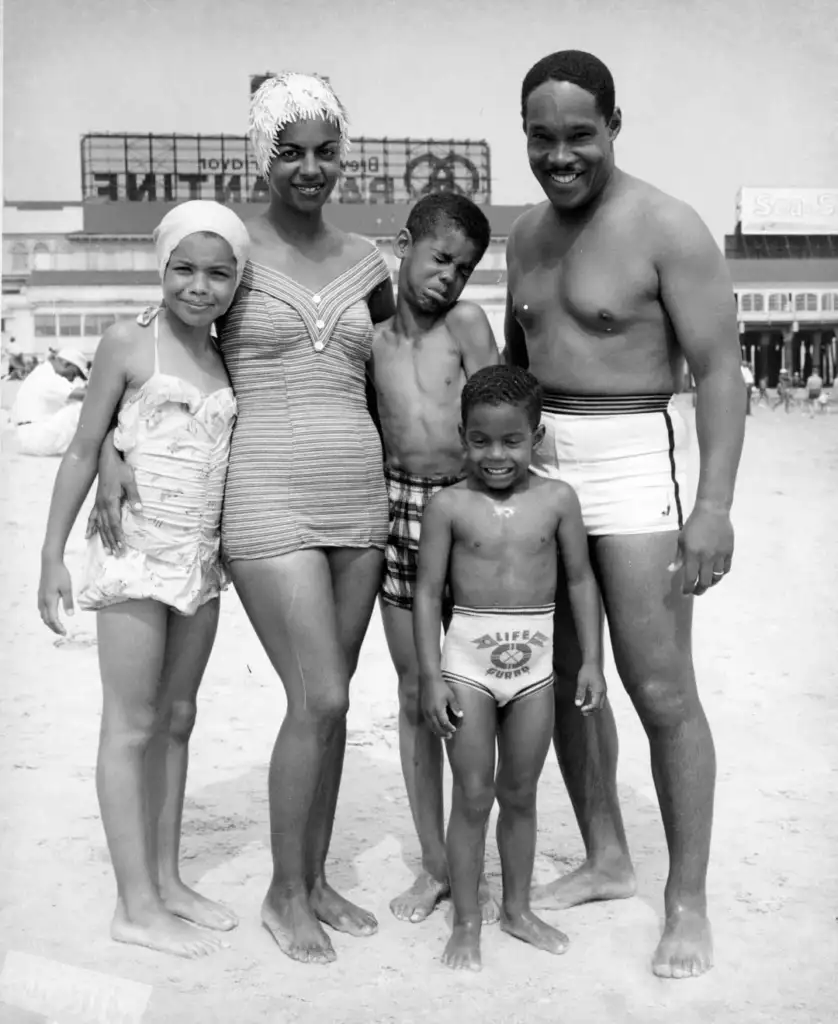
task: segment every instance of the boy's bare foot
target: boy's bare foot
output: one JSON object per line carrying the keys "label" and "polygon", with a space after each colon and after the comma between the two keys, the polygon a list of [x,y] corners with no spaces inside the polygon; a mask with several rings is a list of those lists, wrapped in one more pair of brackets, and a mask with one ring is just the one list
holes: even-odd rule
{"label": "boy's bare foot", "polygon": [[142,946],[158,951],[186,958],[196,958],[208,955],[221,947],[221,939],[206,934],[162,907],[134,917],[129,916],[123,903],[119,900],[111,926],[111,936],[114,941]]}
{"label": "boy's bare foot", "polygon": [[521,940],[547,952],[558,955],[565,953],[569,945],[569,941],[566,935],[538,918],[532,911],[528,910],[514,916],[502,911],[500,919],[500,926],[503,931]]}
{"label": "boy's bare foot", "polygon": [[429,917],[439,902],[451,894],[448,881],[440,881],[432,876],[429,872],[423,870],[408,890],[393,899],[390,903],[391,912],[398,920],[419,923]]}
{"label": "boy's bare foot", "polygon": [[318,919],[337,931],[344,932],[356,937],[369,937],[378,931],[378,922],[372,914],[355,905],[335,891],[327,882],[315,884],[310,896],[310,906]]}
{"label": "boy's bare foot", "polygon": [[705,915],[692,911],[682,910],[672,914],[667,918],[662,937],[653,958],[652,968],[654,974],[662,978],[681,979],[701,976],[713,967],[713,948],[710,924]]}
{"label": "boy's bare foot", "polygon": [[481,910],[483,923],[489,925],[497,923],[500,918],[500,907],[497,900],[493,894],[485,875],[481,875],[478,888],[478,900]]}
{"label": "boy's bare foot", "polygon": [[480,939],[481,923],[454,924],[452,934],[446,946],[442,956],[442,962],[452,969],[478,971],[482,970],[482,963],[480,947]]}
{"label": "boy's bare foot", "polygon": [[559,910],[589,902],[633,897],[636,891],[636,885],[634,873],[630,863],[618,863],[608,867],[599,868],[586,862],[582,866],[544,886],[534,887],[531,896],[532,905]]}
{"label": "boy's bare foot", "polygon": [[312,911],[307,896],[297,895],[286,898],[281,898],[269,892],[262,905],[261,914],[262,923],[269,931],[279,947],[289,958],[305,963],[328,964],[337,958],[330,940]]}
{"label": "boy's bare foot", "polygon": [[160,887],[161,898],[167,910],[174,915],[206,928],[221,931],[229,931],[237,926],[238,919],[235,913],[221,904],[212,901],[202,896],[179,880],[173,883]]}

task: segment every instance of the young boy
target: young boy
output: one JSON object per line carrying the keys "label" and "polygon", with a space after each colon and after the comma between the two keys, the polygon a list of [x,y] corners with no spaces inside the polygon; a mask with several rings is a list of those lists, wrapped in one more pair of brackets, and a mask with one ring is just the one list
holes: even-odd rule
{"label": "young boy", "polygon": [[[469,200],[453,193],[426,196],[415,205],[393,245],[400,263],[396,314],[376,328],[370,365],[385,453],[385,471],[390,501],[390,529],[381,599],[382,616],[391,658],[398,674],[400,753],[408,797],[422,852],[422,872],[410,889],[390,903],[395,917],[415,923],[425,919],[449,890],[444,838],[441,744],[422,717],[419,701],[418,665],[413,641],[412,608],[421,522],[426,504],[439,489],[463,478],[463,454],[459,439],[460,395],[464,381],[479,368],[499,363],[500,358],[487,317],[478,305],[458,300],[470,276],[484,254],[490,239],[490,226],[481,210]],[[482,892],[486,918],[497,920],[497,910],[484,883]]]}
{"label": "young boy", "polygon": [[[587,538],[577,497],[569,485],[529,474],[533,450],[542,440],[540,385],[527,370],[496,365],[475,373],[463,388],[461,438],[466,453],[467,479],[438,493],[426,507],[414,604],[414,630],[420,668],[423,709],[435,734],[446,739],[454,785],[446,848],[455,915],[453,931],[442,960],[454,969],[480,970],[481,913],[478,900],[478,881],[483,861],[485,826],[496,796],[500,807],[497,832],[503,879],[502,928],[515,937],[556,955],[565,952],[569,940],[530,911],[529,899],[536,840],[536,787],[553,734],[553,615],[559,553],[564,561],[574,618],[584,654],[574,702],[586,715],[604,704],[606,687],[600,666],[599,593],[588,558]],[[440,633],[446,577],[453,592],[453,615],[440,658]],[[495,780],[495,740],[499,750],[499,770]]]}

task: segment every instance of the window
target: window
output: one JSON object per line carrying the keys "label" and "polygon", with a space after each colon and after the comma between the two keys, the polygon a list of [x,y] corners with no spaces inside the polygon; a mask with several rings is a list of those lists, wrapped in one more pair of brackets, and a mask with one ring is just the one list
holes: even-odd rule
{"label": "window", "polygon": [[752,293],[745,293],[740,296],[740,308],[742,312],[751,312],[753,309],[753,301],[754,297]]}
{"label": "window", "polygon": [[817,311],[817,295],[813,293],[797,293],[795,296],[795,311]]}
{"label": "window", "polygon": [[100,314],[90,313],[85,315],[84,320],[84,335],[90,337],[99,337],[116,321],[116,317],[111,314]]}
{"label": "window", "polygon": [[769,312],[790,312],[791,305],[789,293],[769,293],[768,308]]}
{"label": "window", "polygon": [[59,334],[63,337],[77,337],[81,336],[81,315],[59,314]]}
{"label": "window", "polygon": [[765,299],[763,294],[759,293],[753,293],[753,312],[763,312],[765,308]]}
{"label": "window", "polygon": [[22,243],[16,243],[13,247],[11,253],[11,269],[12,273],[19,273],[28,271],[29,265],[29,256],[27,246]]}
{"label": "window", "polygon": [[34,315],[34,333],[36,337],[55,337],[57,334],[57,319],[53,313],[48,315]]}

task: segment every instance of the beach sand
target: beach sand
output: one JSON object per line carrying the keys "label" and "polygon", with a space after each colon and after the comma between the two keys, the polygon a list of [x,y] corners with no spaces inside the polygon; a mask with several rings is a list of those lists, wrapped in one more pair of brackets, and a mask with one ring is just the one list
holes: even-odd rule
{"label": "beach sand", "polygon": [[[447,902],[422,926],[399,923],[389,914],[388,901],[411,882],[419,858],[398,764],[395,682],[377,613],[372,622],[353,687],[347,759],[330,860],[332,884],[378,915],[380,931],[368,941],[333,935],[339,961],[328,967],[299,966],[282,955],[258,921],[270,869],[265,771],[284,708],[283,693],[231,589],[224,597],[221,627],[199,700],[184,820],[183,863],[185,881],[236,909],[242,920],[227,949],[201,961],[185,961],[113,943],[107,937],[115,892],[93,786],[100,699],[93,614],[76,613],[69,642],[55,642],[35,610],[39,551],[57,461],[0,455],[3,545],[0,728],[0,1023],[175,1022],[340,1022],[344,1024],[599,1021],[821,1024],[836,1020],[838,945],[838,695],[835,648],[838,547],[833,520],[838,508],[838,416],[810,418],[760,410],[750,419],[733,520],[738,534],[734,571],[721,587],[696,602],[695,655],[700,687],[718,748],[718,787],[709,891],[718,966],[701,980],[661,981],[650,973],[650,958],[658,938],[667,859],[644,735],[609,660],[608,679],[620,731],[619,792],[640,889],[636,898],[544,914],[571,937],[570,951],[560,959],[534,950],[491,928],[484,932],[484,971],[479,975],[453,974],[438,962],[451,922]],[[552,752],[540,788],[536,880],[543,883],[581,861],[582,844]],[[75,574],[81,566],[84,516],[72,534],[67,561]],[[494,838],[487,845],[487,868],[494,887],[501,886]]]}

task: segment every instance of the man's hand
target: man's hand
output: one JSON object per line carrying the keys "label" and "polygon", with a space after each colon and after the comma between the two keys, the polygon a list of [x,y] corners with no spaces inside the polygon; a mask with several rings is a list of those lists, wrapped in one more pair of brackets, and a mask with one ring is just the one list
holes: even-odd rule
{"label": "man's hand", "polygon": [[123,554],[125,549],[122,528],[122,500],[127,501],[133,511],[141,511],[142,506],[133,470],[121,457],[112,444],[106,441],[102,448],[99,463],[99,476],[95,503],[89,517],[85,536],[89,538],[98,532],[107,551],[112,554]]}
{"label": "man's hand", "polygon": [[446,684],[441,677],[431,682],[422,684],[422,710],[429,725],[434,734],[446,740],[453,736],[458,726],[458,720],[462,718],[463,714],[450,687]]}
{"label": "man's hand", "polygon": [[699,499],[678,537],[678,554],[675,561],[669,568],[674,572],[683,567],[682,593],[700,596],[720,582],[731,569],[734,544],[734,533],[729,513],[726,509],[703,504]]}
{"label": "man's hand", "polygon": [[585,716],[601,709],[605,703],[607,687],[603,672],[597,663],[584,663],[579,671],[575,699],[575,704]]}

